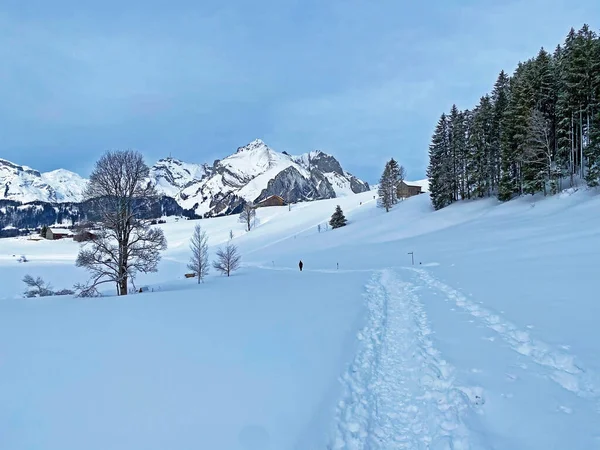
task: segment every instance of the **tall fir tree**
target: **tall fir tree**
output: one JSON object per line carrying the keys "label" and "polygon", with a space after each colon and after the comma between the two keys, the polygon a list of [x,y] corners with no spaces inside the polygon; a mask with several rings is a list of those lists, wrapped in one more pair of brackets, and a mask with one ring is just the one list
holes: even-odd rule
{"label": "tall fir tree", "polygon": [[392,183],[392,177],[389,162],[385,166],[384,170],[380,179],[378,189],[378,206],[384,209],[388,212],[393,206]]}
{"label": "tall fir tree", "polygon": [[486,95],[480,99],[480,103],[473,111],[469,137],[469,160],[467,169],[469,174],[471,190],[473,196],[478,197],[490,196],[495,188],[494,182],[497,168],[497,162],[493,153],[493,135],[492,130],[494,115],[494,108],[492,103],[490,97]]}
{"label": "tall fir tree", "polygon": [[429,165],[427,171],[427,176],[429,180],[430,190],[430,197],[435,210],[440,209],[451,204],[454,200],[452,176],[452,170],[453,170],[450,152],[448,118],[443,113],[439,120],[432,138],[429,150]]}
{"label": "tall fir tree", "polygon": [[492,92],[491,99],[493,106],[492,121],[490,131],[490,145],[488,161],[488,177],[489,195],[498,193],[502,171],[502,160],[503,146],[506,141],[507,123],[507,111],[509,103],[510,93],[510,78],[502,69],[496,81]]}
{"label": "tall fir tree", "polygon": [[331,225],[332,229],[336,229],[347,225],[347,220],[344,215],[340,205],[337,205],[335,210],[330,219],[329,224]]}
{"label": "tall fir tree", "polygon": [[387,213],[398,202],[399,182],[403,179],[404,169],[393,158],[387,162],[383,173],[380,179],[378,191],[378,206],[385,209]]}

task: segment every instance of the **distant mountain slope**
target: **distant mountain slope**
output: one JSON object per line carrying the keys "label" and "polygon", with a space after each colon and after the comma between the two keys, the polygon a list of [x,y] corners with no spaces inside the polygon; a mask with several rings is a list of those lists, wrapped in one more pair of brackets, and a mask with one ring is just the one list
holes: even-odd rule
{"label": "distant mountain slope", "polygon": [[[166,195],[172,195],[184,209],[192,209],[198,214],[206,217],[234,213],[240,209],[244,202],[258,202],[271,195],[278,195],[291,202],[306,201],[344,196],[369,190],[368,184],[342,169],[340,164],[333,156],[317,151],[298,156],[292,156],[284,152],[277,152],[268,147],[262,140],[258,139],[238,149],[235,153],[221,160],[216,160],[211,167],[206,164],[187,171],[174,182],[166,183],[169,179],[177,177],[164,176],[161,183],[153,180],[158,189]],[[185,163],[171,159],[167,165],[164,159],[161,165],[161,173],[183,174],[181,168]],[[152,170],[153,175],[158,172],[155,165]]]}
{"label": "distant mountain slope", "polygon": [[87,181],[75,173],[61,169],[50,172],[43,173],[26,166],[21,166],[0,158],[0,199],[14,200],[25,203],[35,201],[40,201],[52,203],[77,202],[82,201],[82,194]]}
{"label": "distant mountain slope", "polygon": [[[175,199],[184,210],[193,210],[196,214],[206,217],[237,213],[245,202],[258,202],[272,195],[279,195],[289,202],[295,202],[340,197],[369,190],[368,184],[342,169],[341,164],[332,156],[317,150],[297,157],[275,151],[258,139],[238,149],[235,153],[215,162],[211,165],[189,163],[170,157],[162,159],[151,167],[148,183],[154,185],[160,194]],[[77,203],[83,201],[83,193],[87,180],[74,173],[62,169],[45,173],[0,159],[0,200],[9,200],[24,203],[36,202],[57,203]]]}

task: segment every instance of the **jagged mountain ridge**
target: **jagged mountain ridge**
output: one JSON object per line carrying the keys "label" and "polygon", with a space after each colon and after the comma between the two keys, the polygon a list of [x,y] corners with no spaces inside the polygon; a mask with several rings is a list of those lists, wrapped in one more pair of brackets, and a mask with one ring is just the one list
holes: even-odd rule
{"label": "jagged mountain ridge", "polygon": [[[300,156],[292,156],[285,152],[276,152],[258,138],[245,146],[239,147],[235,153],[221,160],[216,160],[212,165],[187,163],[171,157],[161,159],[150,168],[149,183],[153,184],[161,195],[174,198],[183,209],[192,210],[197,214],[205,217],[237,213],[245,202],[258,202],[272,195],[279,195],[290,202],[307,201],[343,196],[368,190],[368,184],[343,170],[339,162],[332,156],[317,150]],[[83,202],[83,193],[87,180],[76,174],[62,169],[44,173],[0,159],[0,199],[21,202],[74,203]]]}
{"label": "jagged mountain ridge", "polygon": [[[237,213],[245,202],[258,202],[272,195],[278,195],[290,202],[307,201],[338,197],[369,190],[369,184],[343,170],[336,158],[319,151],[315,151],[296,157],[284,152],[277,152],[268,147],[262,140],[258,139],[245,146],[239,147],[235,153],[221,160],[215,161],[212,166],[205,165],[196,165],[182,170],[185,164],[172,158],[161,162],[162,183],[154,182],[158,190],[170,196],[178,190],[174,197],[183,208],[193,210],[199,215],[206,217]],[[173,179],[174,182],[164,186],[167,179]]]}

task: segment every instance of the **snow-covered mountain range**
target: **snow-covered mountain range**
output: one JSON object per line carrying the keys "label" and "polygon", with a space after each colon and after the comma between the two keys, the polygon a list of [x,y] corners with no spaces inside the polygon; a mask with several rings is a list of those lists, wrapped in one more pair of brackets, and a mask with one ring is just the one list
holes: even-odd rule
{"label": "snow-covered mountain range", "polygon": [[[289,202],[306,201],[339,197],[369,190],[369,185],[343,169],[334,157],[320,151],[315,151],[299,156],[293,156],[283,152],[277,152],[270,148],[259,139],[237,149],[234,154],[210,164],[194,164],[181,161],[171,157],[159,160],[151,169],[148,182],[156,186],[159,193],[173,198],[183,207],[205,217],[235,213],[240,209],[244,202],[258,202],[272,195],[279,195]],[[87,180],[76,174],[62,169],[44,173],[0,159],[0,198],[22,202],[42,201],[51,203],[80,202]]]}
{"label": "snow-covered mountain range", "polygon": [[25,203],[35,201],[40,201],[52,203],[75,202],[80,201],[87,181],[75,173],[61,169],[50,172],[43,173],[26,166],[21,166],[0,158],[0,199],[7,199]]}
{"label": "snow-covered mountain range", "polygon": [[344,196],[369,190],[369,184],[345,171],[333,156],[317,151],[299,156],[292,156],[284,152],[276,152],[260,140],[255,140],[224,159],[215,161],[212,165],[190,165],[171,158],[159,161],[152,169],[152,180],[160,191],[173,196],[184,209],[193,209],[198,214],[206,217],[237,212],[244,202],[259,202],[272,195],[279,195],[289,202],[306,201]]}

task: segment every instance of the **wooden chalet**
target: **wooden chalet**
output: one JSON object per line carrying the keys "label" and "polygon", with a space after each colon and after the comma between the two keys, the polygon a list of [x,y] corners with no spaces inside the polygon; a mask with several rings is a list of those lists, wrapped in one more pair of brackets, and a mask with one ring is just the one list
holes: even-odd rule
{"label": "wooden chalet", "polygon": [[413,185],[409,185],[402,181],[399,186],[398,189],[398,196],[401,198],[406,198],[421,194],[423,193],[422,190],[421,186]]}
{"label": "wooden chalet", "polygon": [[272,195],[263,200],[255,205],[256,208],[260,207],[281,206],[285,206],[285,200],[280,196],[276,195]]}

